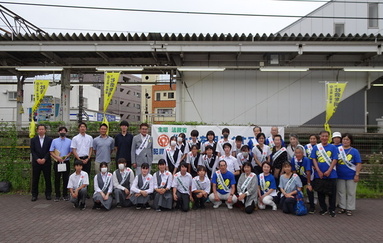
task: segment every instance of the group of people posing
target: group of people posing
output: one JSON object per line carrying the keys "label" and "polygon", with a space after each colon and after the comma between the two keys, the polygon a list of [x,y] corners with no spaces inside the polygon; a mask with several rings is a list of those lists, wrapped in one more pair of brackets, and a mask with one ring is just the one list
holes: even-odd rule
{"label": "group of people posing", "polygon": [[[93,208],[110,210],[114,201],[117,206],[125,207],[133,205],[138,209],[145,208],[159,211],[177,208],[183,211],[188,211],[192,201],[195,208],[204,208],[207,201],[211,202],[214,208],[219,208],[223,201],[230,210],[234,204],[241,204],[246,213],[252,213],[255,208],[264,209],[269,206],[276,211],[278,206],[286,213],[294,213],[297,193],[305,188],[310,203],[309,212],[315,214],[314,191],[317,192],[321,215],[329,214],[335,218],[336,202],[338,197],[339,213],[345,213],[350,216],[355,208],[356,187],[362,163],[358,150],[352,147],[353,138],[351,134],[334,133],[330,144],[330,134],[326,131],[311,135],[309,139],[310,143],[304,146],[300,144],[297,135],[290,134],[287,148],[276,126],[271,128],[270,137],[266,137],[259,125],[253,128],[254,138],[244,145],[242,136],[236,136],[235,140],[230,140],[230,130],[226,128],[222,129],[222,139],[216,142],[214,132],[210,131],[206,133],[207,142],[198,141],[199,133],[196,129],[190,132],[190,139],[186,140],[186,135],[182,133],[171,137],[169,146],[165,151],[163,158],[158,161],[158,171],[150,175],[153,158],[153,139],[148,133],[149,125],[145,123],[140,124],[140,134],[133,136],[127,132],[129,124],[125,121],[120,122],[121,132],[113,139],[106,134],[107,124],[100,124],[100,136],[93,138],[86,134],[86,123],[79,123],[79,134],[71,140],[66,137],[67,130],[64,126],[58,129],[60,137],[53,140],[45,137],[46,128],[42,125],[38,125],[38,135],[30,141],[33,158],[33,172],[32,201],[37,200],[37,189],[39,173],[43,170],[46,183],[46,199],[51,200],[50,172],[51,168],[50,155],[54,160],[56,201],[62,200],[71,200],[76,208],[85,209],[91,164],[90,157],[95,154],[94,168],[95,172],[94,183]],[[110,174],[111,153],[116,150],[117,169]],[[75,172],[69,176],[69,158],[73,153]],[[60,177],[63,177],[63,198],[60,193]],[[326,205],[326,195],[330,200]],[[49,148],[44,155],[44,149]]]}

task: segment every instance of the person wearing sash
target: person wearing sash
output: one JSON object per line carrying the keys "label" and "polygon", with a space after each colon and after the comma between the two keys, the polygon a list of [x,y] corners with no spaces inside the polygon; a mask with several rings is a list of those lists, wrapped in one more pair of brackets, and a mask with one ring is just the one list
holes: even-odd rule
{"label": "person wearing sash", "polygon": [[182,154],[182,153],[178,147],[177,146],[177,138],[176,136],[172,136],[170,139],[170,147],[165,149],[164,157],[163,159],[165,160],[167,169],[169,171],[173,174],[175,174],[180,162],[181,162]]}
{"label": "person wearing sash", "polygon": [[89,184],[89,179],[88,174],[84,171],[82,170],[83,166],[83,162],[77,159],[74,163],[75,172],[74,173],[70,175],[67,187],[69,189],[70,195],[70,202],[72,202],[74,207],[76,208],[80,207],[80,210],[84,210],[86,207],[85,200],[86,202],[87,192],[87,187]]}
{"label": "person wearing sash", "polygon": [[234,141],[230,139],[229,140],[230,130],[228,128],[224,128],[223,130],[222,128],[222,134],[223,138],[217,142],[216,153],[217,151],[217,156],[220,157],[225,154],[223,146],[224,144],[229,143],[231,145],[231,149],[233,149],[229,152],[232,154],[234,150]]}
{"label": "person wearing sash", "polygon": [[156,211],[160,211],[163,209],[172,209],[173,201],[171,189],[172,186],[173,176],[171,172],[166,170],[166,162],[163,158],[158,161],[158,165],[159,171],[158,171],[153,175],[153,179],[154,197],[153,206]]}
{"label": "person wearing sash", "polygon": [[236,186],[236,182],[234,174],[227,169],[227,164],[225,160],[221,160],[219,163],[219,170],[214,173],[211,181],[212,183],[212,191],[214,192],[209,195],[209,199],[213,204],[213,208],[216,209],[222,204],[222,199],[227,204],[228,209],[232,209],[234,204],[237,202],[237,198],[235,194]]}
{"label": "person wearing sash", "polygon": [[314,146],[316,146],[318,142],[319,138],[320,137],[316,134],[311,134],[309,137],[309,143],[304,146],[305,150],[306,156],[312,161],[311,157],[310,157]]}
{"label": "person wearing sash", "polygon": [[214,155],[215,150],[214,149],[211,145],[207,145],[205,149],[205,155],[202,155],[201,158],[201,163],[207,170],[207,176],[210,180],[212,177],[212,173],[213,173],[217,170],[218,164],[218,160],[216,155]]}
{"label": "person wearing sash", "polygon": [[256,138],[258,142],[258,144],[254,146],[252,150],[253,158],[252,164],[254,169],[254,172],[258,175],[263,172],[262,171],[262,166],[261,166],[263,162],[267,162],[270,163],[270,159],[271,151],[269,146],[264,144],[265,140],[266,137],[264,133],[259,133]]}
{"label": "person wearing sash", "polygon": [[132,169],[126,166],[126,159],[122,157],[118,159],[117,163],[118,169],[113,172],[113,185],[114,189],[113,190],[114,196],[116,200],[116,206],[119,207],[127,207],[131,205],[129,200],[131,186],[133,183],[134,177],[134,173]]}
{"label": "person wearing sash", "polygon": [[114,148],[114,139],[111,137],[107,135],[108,128],[108,124],[102,123],[99,128],[100,135],[93,140],[93,151],[95,155],[95,160],[94,164],[95,174],[99,173],[100,171],[100,163],[102,162],[106,162],[108,167],[108,172],[111,167],[110,168],[111,158],[111,153],[113,152]]}
{"label": "person wearing sash", "polygon": [[241,135],[237,135],[239,136],[236,136],[234,145],[234,149],[233,154],[232,152],[233,157],[237,158],[237,156],[241,151],[241,149],[243,145],[243,137]]}
{"label": "person wearing sash", "polygon": [[250,162],[245,162],[242,167],[242,173],[238,181],[237,187],[238,197],[238,201],[240,201],[244,204],[246,213],[249,214],[253,213],[258,199],[258,179],[255,173],[252,172],[252,166]]}
{"label": "person wearing sash", "polygon": [[338,195],[340,211],[337,212],[341,214],[345,213],[349,216],[351,216],[354,209],[355,211],[356,190],[359,179],[359,175],[362,167],[362,162],[359,151],[351,146],[353,142],[353,137],[350,133],[345,133],[342,137],[342,146],[338,147],[339,153],[339,157],[337,165],[336,164],[338,178],[337,183],[337,195]]}
{"label": "person wearing sash", "polygon": [[[70,162],[70,155],[73,153],[70,147],[71,143],[70,139],[66,137],[68,131],[66,127],[59,127],[58,131],[59,133],[59,138],[54,139],[51,144],[51,146],[49,150],[52,157],[54,161],[55,185],[55,190],[56,196],[54,201],[57,202],[60,200],[68,201],[69,199],[67,186],[69,178],[70,165],[69,160]],[[63,198],[61,198],[60,181],[61,176],[63,181],[62,194]]]}
{"label": "person wearing sash", "polygon": [[208,131],[206,135],[207,141],[202,144],[201,149],[201,153],[205,154],[206,150],[206,148],[209,144],[213,149],[215,156],[216,154],[216,149],[217,143],[215,141],[215,135],[214,131],[210,130],[211,131]]}
{"label": "person wearing sash", "polygon": [[33,137],[30,141],[30,149],[32,158],[32,196],[31,201],[36,201],[38,197],[39,180],[41,172],[43,172],[45,183],[45,194],[46,200],[51,200],[52,187],[51,180],[51,174],[52,166],[50,152],[49,150],[52,142],[52,138],[46,136],[46,126],[41,124],[37,125],[37,136]]}
{"label": "person wearing sash", "polygon": [[148,134],[149,125],[146,123],[141,123],[140,126],[140,134],[137,135],[133,137],[131,153],[132,161],[133,168],[136,170],[136,175],[142,174],[141,173],[141,165],[146,162],[149,166],[149,172],[150,170],[153,159],[153,141],[152,137]]}
{"label": "person wearing sash", "polygon": [[284,213],[289,214],[294,214],[294,207],[296,203],[296,199],[295,196],[298,192],[296,191],[299,190],[300,191],[302,187],[302,183],[299,176],[295,173],[292,172],[292,167],[290,163],[291,162],[286,162],[283,164],[283,168],[284,174],[282,174],[280,178],[279,187],[281,194],[280,203],[280,207]]}
{"label": "person wearing sash", "polygon": [[[293,133],[289,135],[289,142],[290,142],[286,149],[288,157],[288,161],[292,161],[290,160],[295,156],[294,152],[297,147],[300,147],[305,148],[299,143],[299,139],[297,134],[293,134]],[[304,149],[303,151],[305,156],[306,156],[305,151]]]}
{"label": "person wearing sash", "polygon": [[245,162],[247,162],[251,163],[253,161],[253,157],[252,156],[250,152],[249,154],[249,149],[248,145],[243,145],[241,149],[240,153],[237,154],[237,162],[241,169]]}
{"label": "person wearing sash", "polygon": [[184,133],[180,133],[177,138],[177,147],[182,153],[181,161],[185,161],[185,159],[189,150],[188,146],[186,144],[186,135]]}
{"label": "person wearing sash", "polygon": [[199,165],[197,171],[198,169],[198,176],[194,177],[192,183],[192,194],[194,202],[194,209],[204,209],[205,207],[205,202],[207,201],[209,193],[210,193],[211,186],[209,178],[205,175],[207,171],[205,166]]}
{"label": "person wearing sash", "polygon": [[95,175],[94,180],[94,193],[93,198],[94,204],[93,209],[98,209],[102,207],[103,207],[107,210],[110,210],[112,205],[112,198],[111,194],[113,191],[113,184],[112,173],[108,173],[108,163],[104,162],[100,162],[100,170],[101,172]]}
{"label": "person wearing sash", "polygon": [[251,138],[248,143],[249,151],[252,151],[255,146],[258,145],[257,135],[262,132],[262,128],[259,126],[254,126],[253,130],[254,136],[254,138]]}
{"label": "person wearing sash", "polygon": [[[275,136],[280,134],[279,133],[278,127],[274,126],[272,126],[270,132],[271,136],[270,136],[266,139],[265,144],[269,146],[271,150],[272,150],[275,145],[274,140]],[[281,146],[284,147],[285,145],[284,141],[281,136]]]}
{"label": "person wearing sash", "polygon": [[332,144],[336,146],[337,147],[343,146],[342,145],[342,136],[340,132],[334,132],[332,136]]}
{"label": "person wearing sash", "polygon": [[153,192],[153,177],[149,172],[149,164],[144,162],[141,166],[141,172],[143,173],[136,175],[136,176],[131,187],[131,194],[129,199],[136,208],[138,210],[144,207],[149,210],[151,208],[149,204],[149,200],[151,195]]}
{"label": "person wearing sash", "polygon": [[282,137],[279,135],[275,135],[274,138],[274,142],[275,146],[272,149],[271,160],[273,168],[274,168],[273,173],[278,185],[278,183],[280,174],[281,173],[282,165],[284,162],[288,161],[288,158],[286,149],[282,144]]}
{"label": "person wearing sash", "polygon": [[191,138],[191,140],[188,140],[187,144],[190,152],[191,150],[193,145],[196,145],[197,146],[197,150],[200,150],[201,146],[201,141],[198,140],[199,133],[198,130],[192,130],[190,134]]}
{"label": "person wearing sash", "polygon": [[293,173],[297,173],[301,180],[302,184],[302,186],[306,186],[306,192],[308,196],[310,206],[309,213],[314,215],[315,211],[314,192],[312,187],[311,182],[314,178],[314,176],[312,166],[312,161],[304,155],[303,150],[303,148],[299,146],[295,150],[295,155],[291,160],[291,169]]}
{"label": "person wearing sash", "polygon": [[[132,145],[133,135],[128,132],[129,127],[129,123],[125,120],[124,120],[122,121],[121,121],[119,125],[120,125],[121,132],[115,136],[115,142],[116,158],[116,162],[117,162],[119,158],[124,158],[126,161],[126,166],[130,168],[131,168],[132,164],[131,159],[131,149]],[[117,168],[115,169],[118,169],[118,163],[116,164]]]}
{"label": "person wearing sash", "polygon": [[[331,217],[335,217],[336,197],[336,185],[337,173],[335,168],[338,158],[338,150],[336,146],[328,143],[329,137],[330,135],[328,131],[321,131],[320,134],[320,139],[321,143],[318,144],[314,147],[310,157],[312,158],[315,170],[314,175],[314,186],[321,184],[321,185],[325,184],[325,190],[316,190],[318,194],[318,199],[321,209],[320,214],[325,216],[328,212],[328,209]],[[327,207],[326,200],[326,194],[329,198],[329,207]]]}
{"label": "person wearing sash", "polygon": [[181,210],[181,211],[185,212],[189,211],[189,205],[190,201],[193,201],[193,198],[191,194],[192,181],[193,179],[190,173],[187,172],[188,166],[185,162],[181,162],[179,168],[179,172],[177,172],[174,176],[172,185],[173,189],[173,196],[174,200],[176,203],[176,208]]}
{"label": "person wearing sash", "polygon": [[195,144],[191,146],[191,152],[189,152],[186,158],[186,162],[188,165],[188,170],[192,176],[192,177],[197,176],[197,169],[200,164],[201,166],[201,155],[196,144]]}
{"label": "person wearing sash", "polygon": [[227,165],[227,170],[234,174],[234,175],[239,177],[240,173],[240,168],[237,159],[233,156],[231,154],[232,148],[231,150],[231,145],[230,143],[226,143],[223,145],[224,153],[221,157],[219,157],[220,162],[221,160],[225,160],[225,161]]}
{"label": "person wearing sash", "polygon": [[271,166],[268,162],[263,162],[261,167],[263,172],[262,173],[258,175],[258,184],[259,188],[258,193],[258,208],[263,210],[267,207],[265,206],[271,206],[273,211],[277,210],[277,204],[279,201],[276,190],[277,188],[274,176],[270,173],[271,171]]}
{"label": "person wearing sash", "polygon": [[91,167],[91,163],[90,161],[93,149],[93,139],[90,135],[86,134],[87,128],[87,127],[86,123],[82,122],[78,124],[79,134],[72,138],[71,146],[73,155],[74,155],[75,159],[75,160],[82,161],[83,163],[83,171],[87,172],[88,175],[90,175]]}

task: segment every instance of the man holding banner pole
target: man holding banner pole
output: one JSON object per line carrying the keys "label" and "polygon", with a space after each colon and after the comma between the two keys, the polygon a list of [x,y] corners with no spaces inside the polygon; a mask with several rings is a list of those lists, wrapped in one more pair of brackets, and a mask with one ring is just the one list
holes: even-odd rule
{"label": "man holding banner pole", "polygon": [[153,159],[153,138],[148,134],[149,126],[147,123],[143,123],[141,124],[140,125],[140,134],[134,136],[132,143],[131,154],[132,164],[136,171],[136,175],[140,175],[141,173],[141,166],[144,162],[149,164],[149,171],[151,170],[151,166]]}

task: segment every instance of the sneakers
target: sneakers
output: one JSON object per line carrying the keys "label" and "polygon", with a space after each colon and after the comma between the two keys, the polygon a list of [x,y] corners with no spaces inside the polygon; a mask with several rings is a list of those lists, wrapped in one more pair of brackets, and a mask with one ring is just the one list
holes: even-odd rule
{"label": "sneakers", "polygon": [[137,205],[136,208],[136,210],[140,210],[141,209],[141,205]]}
{"label": "sneakers", "polygon": [[81,203],[79,207],[81,211],[82,209],[82,211],[85,210],[86,206],[85,203]]}
{"label": "sneakers", "polygon": [[60,198],[59,197],[55,197],[54,202],[59,202],[60,200]]}
{"label": "sneakers", "polygon": [[218,201],[220,202],[214,202],[213,208],[215,209],[219,208],[219,207],[222,203],[222,201]]}
{"label": "sneakers", "polygon": [[328,214],[327,210],[322,210],[321,212],[320,210],[320,215],[323,215],[321,216],[326,215]]}
{"label": "sneakers", "polygon": [[277,210],[277,206],[275,204],[273,207],[272,205],[272,210],[275,211]]}
{"label": "sneakers", "polygon": [[151,209],[151,206],[147,203],[146,202],[145,207],[148,211],[149,210]]}
{"label": "sneakers", "polygon": [[232,204],[227,204],[227,208],[229,209],[233,209],[233,208]]}
{"label": "sneakers", "polygon": [[161,212],[161,209],[159,208],[155,210],[158,212]]}
{"label": "sneakers", "polygon": [[309,214],[315,214],[315,207],[310,207],[309,212]]}
{"label": "sneakers", "polygon": [[330,214],[331,217],[336,217],[336,215],[335,211],[331,211]]}
{"label": "sneakers", "polygon": [[79,206],[77,202],[73,204],[73,208],[78,208],[78,206]]}
{"label": "sneakers", "polygon": [[69,201],[69,196],[64,196],[63,199],[65,201]]}

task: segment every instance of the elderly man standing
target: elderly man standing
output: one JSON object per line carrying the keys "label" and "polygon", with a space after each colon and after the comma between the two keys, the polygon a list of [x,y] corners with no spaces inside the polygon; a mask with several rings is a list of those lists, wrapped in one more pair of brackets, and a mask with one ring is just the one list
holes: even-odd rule
{"label": "elderly man standing", "polygon": [[234,195],[236,182],[235,177],[233,173],[227,170],[227,164],[225,160],[221,160],[219,163],[219,170],[214,173],[212,179],[212,185],[213,192],[209,196],[210,201],[214,204],[212,208],[218,208],[222,204],[222,200],[224,200],[228,208],[228,209],[232,209],[234,204],[237,202],[237,197]]}
{"label": "elderly man standing", "polygon": [[140,175],[141,173],[141,166],[144,162],[149,164],[149,171],[151,170],[151,166],[153,159],[153,140],[149,134],[148,133],[149,126],[147,123],[143,123],[141,124],[140,125],[140,134],[134,136],[132,143],[131,156],[133,168],[137,169],[136,170],[136,175]]}

